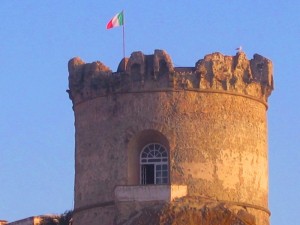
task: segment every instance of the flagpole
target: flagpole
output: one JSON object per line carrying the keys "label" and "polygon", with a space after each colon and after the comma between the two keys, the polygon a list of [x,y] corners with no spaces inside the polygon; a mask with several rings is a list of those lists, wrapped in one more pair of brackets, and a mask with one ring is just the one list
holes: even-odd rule
{"label": "flagpole", "polygon": [[124,9],[123,11],[123,53],[124,65],[124,69],[126,72],[126,68],[125,55],[125,22],[124,13]]}
{"label": "flagpole", "polygon": [[125,25],[123,25],[123,53],[124,63],[124,67],[126,70],[125,66],[126,68],[125,59],[125,27],[124,29]]}

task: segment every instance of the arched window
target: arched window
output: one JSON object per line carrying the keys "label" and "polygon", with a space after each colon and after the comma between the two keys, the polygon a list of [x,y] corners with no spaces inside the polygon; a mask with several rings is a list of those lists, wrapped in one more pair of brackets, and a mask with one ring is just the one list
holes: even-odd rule
{"label": "arched window", "polygon": [[140,183],[145,185],[148,184],[167,184],[169,183],[168,172],[169,174],[168,167],[168,152],[166,148],[162,145],[158,143],[150,143],[145,146],[142,150],[140,154]]}

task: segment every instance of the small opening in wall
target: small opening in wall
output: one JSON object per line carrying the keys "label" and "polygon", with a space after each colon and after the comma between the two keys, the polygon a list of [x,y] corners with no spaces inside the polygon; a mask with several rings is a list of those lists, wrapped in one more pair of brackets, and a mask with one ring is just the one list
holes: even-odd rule
{"label": "small opening in wall", "polygon": [[154,164],[145,164],[147,165],[142,165],[141,167],[142,173],[141,175],[142,181],[141,183],[145,185],[148,184],[152,184],[156,183],[154,181]]}
{"label": "small opening in wall", "polygon": [[168,69],[167,64],[165,61],[166,60],[160,60],[159,63],[159,75],[163,75],[167,73],[168,73]]}
{"label": "small opening in wall", "polygon": [[136,64],[136,63],[131,66],[131,71],[132,81],[140,81],[141,79],[141,66],[140,64]]}

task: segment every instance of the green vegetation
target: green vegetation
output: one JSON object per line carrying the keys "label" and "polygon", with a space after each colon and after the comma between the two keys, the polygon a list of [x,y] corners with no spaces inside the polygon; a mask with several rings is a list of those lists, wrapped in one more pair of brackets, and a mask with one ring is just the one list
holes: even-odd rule
{"label": "green vegetation", "polygon": [[40,223],[40,225],[71,225],[72,223],[72,218],[73,212],[71,209],[70,211],[66,211],[66,212],[60,215],[55,216],[51,217],[44,218]]}

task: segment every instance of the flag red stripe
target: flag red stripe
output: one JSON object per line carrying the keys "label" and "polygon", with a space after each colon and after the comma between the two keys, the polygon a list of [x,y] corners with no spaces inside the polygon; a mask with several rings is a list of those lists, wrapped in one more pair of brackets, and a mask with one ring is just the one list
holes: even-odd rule
{"label": "flag red stripe", "polygon": [[107,24],[107,29],[113,28],[112,20],[108,22],[110,23]]}

